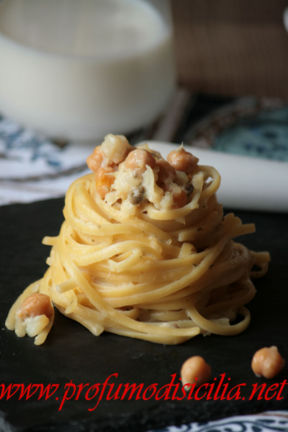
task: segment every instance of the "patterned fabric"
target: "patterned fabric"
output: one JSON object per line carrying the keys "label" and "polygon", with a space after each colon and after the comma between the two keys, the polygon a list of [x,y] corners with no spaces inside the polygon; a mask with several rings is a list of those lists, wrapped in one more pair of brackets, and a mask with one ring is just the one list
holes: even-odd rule
{"label": "patterned fabric", "polygon": [[264,414],[252,416],[237,416],[207,423],[205,424],[192,423],[188,425],[184,425],[179,427],[172,426],[152,432],[273,432],[288,432],[288,412],[277,413],[273,415]]}
{"label": "patterned fabric", "polygon": [[0,205],[18,202],[30,202],[63,195],[71,182],[81,174],[88,172],[85,160],[90,152],[90,148],[81,147],[74,146],[70,144],[54,143],[46,138],[31,131],[23,128],[15,122],[4,117],[0,117]]}

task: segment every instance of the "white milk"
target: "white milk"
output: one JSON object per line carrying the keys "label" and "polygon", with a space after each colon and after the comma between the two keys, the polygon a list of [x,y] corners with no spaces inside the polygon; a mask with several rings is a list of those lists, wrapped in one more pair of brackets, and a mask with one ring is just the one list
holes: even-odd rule
{"label": "white milk", "polygon": [[0,5],[0,110],[24,124],[44,132],[53,137],[86,140],[91,140],[110,132],[116,133],[129,131],[148,123],[158,115],[168,101],[174,86],[174,74],[171,29],[157,10],[144,0],[5,0]]}

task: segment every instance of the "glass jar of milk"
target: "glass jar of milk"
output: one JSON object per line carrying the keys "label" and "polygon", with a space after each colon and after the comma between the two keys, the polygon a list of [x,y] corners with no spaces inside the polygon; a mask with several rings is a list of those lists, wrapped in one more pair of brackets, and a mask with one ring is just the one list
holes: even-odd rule
{"label": "glass jar of milk", "polygon": [[173,91],[175,76],[172,43],[172,28],[168,0],[5,0],[0,3],[0,48],[1,56],[0,79],[0,111],[29,127],[33,128],[55,138],[75,140],[93,140],[109,133],[125,133],[150,123],[166,106]]}

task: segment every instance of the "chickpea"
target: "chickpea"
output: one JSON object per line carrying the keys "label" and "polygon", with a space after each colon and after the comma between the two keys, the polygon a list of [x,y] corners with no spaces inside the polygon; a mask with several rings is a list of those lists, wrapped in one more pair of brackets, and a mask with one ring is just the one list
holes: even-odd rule
{"label": "chickpea", "polygon": [[111,186],[114,182],[115,178],[113,174],[113,168],[109,167],[103,168],[101,167],[96,173],[96,188],[98,193],[102,199],[104,199],[106,195],[110,190]]}
{"label": "chickpea", "polygon": [[155,166],[156,162],[152,154],[146,150],[142,149],[135,149],[129,153],[125,161],[125,166],[129,169],[134,170],[139,174],[143,173],[146,169],[147,165],[151,167],[153,169]]}
{"label": "chickpea", "polygon": [[173,195],[174,208],[178,208],[182,207],[187,204],[188,200],[187,194],[184,190],[180,190],[176,192]]}
{"label": "chickpea", "polygon": [[159,185],[163,185],[166,183],[170,183],[174,180],[176,176],[176,172],[174,168],[164,159],[159,159],[156,163],[159,169],[158,176],[158,181]]}
{"label": "chickpea", "polygon": [[168,154],[167,159],[170,164],[175,170],[182,171],[186,172],[187,174],[192,173],[198,162],[198,158],[195,157],[195,156],[188,152],[182,147],[180,148],[172,151]]}
{"label": "chickpea", "polygon": [[107,134],[101,146],[103,154],[107,160],[107,165],[115,164],[117,165],[124,160],[129,152],[133,147],[129,143],[127,139],[123,135],[119,135]]}
{"label": "chickpea", "polygon": [[211,368],[201,356],[192,356],[185,361],[182,366],[181,371],[181,377],[183,385],[190,383],[191,385],[194,381],[198,385],[208,382],[211,378]]}
{"label": "chickpea", "polygon": [[54,314],[54,310],[49,297],[45,294],[37,293],[33,293],[25,299],[18,310],[17,314],[20,318],[24,320],[25,318],[37,316],[41,315],[45,315],[49,318]]}
{"label": "chickpea", "polygon": [[267,347],[262,348],[255,352],[251,363],[251,367],[253,371],[256,376],[262,376],[268,379],[274,378],[283,368],[285,364],[285,361],[279,352],[277,346],[273,346]]}
{"label": "chickpea", "polygon": [[94,150],[92,154],[88,156],[87,160],[86,160],[88,167],[92,171],[96,172],[101,166],[103,161],[103,155],[100,147],[98,145]]}

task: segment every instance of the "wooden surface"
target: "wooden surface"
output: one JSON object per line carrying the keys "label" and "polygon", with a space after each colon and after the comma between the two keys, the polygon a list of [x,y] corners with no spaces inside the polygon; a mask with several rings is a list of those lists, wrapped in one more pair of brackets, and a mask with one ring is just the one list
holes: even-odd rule
{"label": "wooden surface", "polygon": [[239,95],[256,94],[256,95],[288,98],[288,34],[285,30],[283,22],[283,12],[288,5],[288,0],[172,0],[172,6],[175,34],[175,50],[179,81],[193,90],[214,93]]}

